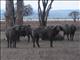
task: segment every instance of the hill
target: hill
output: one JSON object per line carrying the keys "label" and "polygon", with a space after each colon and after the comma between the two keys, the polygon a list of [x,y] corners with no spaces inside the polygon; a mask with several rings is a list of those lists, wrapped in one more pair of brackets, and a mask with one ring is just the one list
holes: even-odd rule
{"label": "hill", "polygon": [[[55,18],[60,19],[71,19],[71,16],[70,18],[69,13],[73,11],[73,10],[50,10],[48,18],[51,19],[57,19]],[[37,11],[34,10],[32,15],[28,16],[24,16],[24,19],[38,19],[38,11],[36,10]],[[4,16],[5,12],[4,10],[0,10],[1,12],[0,16],[1,20],[5,18]],[[74,10],[76,11],[80,12],[80,10]],[[80,19],[80,16],[79,17]]]}

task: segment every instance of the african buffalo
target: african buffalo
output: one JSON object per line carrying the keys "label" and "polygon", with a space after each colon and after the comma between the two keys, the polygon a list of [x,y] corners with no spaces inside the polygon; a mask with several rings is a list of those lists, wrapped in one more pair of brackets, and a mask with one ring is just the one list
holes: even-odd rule
{"label": "african buffalo", "polygon": [[28,37],[28,42],[30,42],[30,37],[33,38],[32,33],[32,29],[30,25],[28,25],[25,27],[26,33],[26,34]]}
{"label": "african buffalo", "polygon": [[15,49],[16,47],[16,41],[18,37],[18,33],[16,29],[14,28],[16,27],[10,27],[12,28],[8,28],[6,31],[6,35],[8,44],[8,48],[14,47]]}
{"label": "african buffalo", "polygon": [[62,30],[64,33],[64,38],[66,34],[67,36],[68,41],[69,40],[73,40],[76,29],[76,26],[72,24],[71,25],[65,24],[66,25],[62,26]]}
{"label": "african buffalo", "polygon": [[26,25],[16,25],[12,27],[11,27],[6,30],[6,34],[8,45],[8,47],[12,47],[12,45],[15,49],[16,47],[16,41],[18,41],[20,36],[26,36],[27,34],[28,38],[28,41],[30,41],[30,35],[32,38],[32,30],[30,26],[31,25],[24,26]]}
{"label": "african buffalo", "polygon": [[18,33],[18,42],[19,40],[20,35],[21,36],[25,36],[23,37],[27,36],[28,38],[28,42],[30,42],[30,36],[32,39],[32,29],[30,25],[21,25],[17,28],[19,28]]}
{"label": "african buffalo", "polygon": [[47,39],[50,41],[50,47],[53,47],[52,43],[53,44],[54,37],[58,34],[60,30],[60,26],[56,25],[57,26],[53,26],[42,28],[37,28],[33,30],[33,47],[35,47],[35,42],[39,48],[40,47],[39,42],[39,38],[44,39],[46,38]]}
{"label": "african buffalo", "polygon": [[30,25],[25,25],[27,26],[24,25],[22,26],[20,26],[19,33],[18,37],[23,36],[25,37],[26,35],[28,38],[28,43],[30,41],[30,37],[32,37],[32,29]]}

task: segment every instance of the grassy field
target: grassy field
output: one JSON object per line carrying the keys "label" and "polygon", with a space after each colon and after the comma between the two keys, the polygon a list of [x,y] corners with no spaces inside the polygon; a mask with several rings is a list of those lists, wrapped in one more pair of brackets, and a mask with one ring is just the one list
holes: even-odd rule
{"label": "grassy field", "polygon": [[53,45],[55,47],[51,48],[49,45],[49,41],[44,41],[40,40],[40,44],[41,48],[35,47],[37,48],[33,48],[32,46],[32,42],[31,40],[29,44],[27,41],[27,37],[24,38],[24,37],[19,38],[21,39],[21,41],[17,43],[17,48],[14,48],[10,49],[12,48],[7,48],[7,42],[8,41],[4,40],[5,36],[5,33],[3,32],[1,32],[1,60],[80,60],[80,32],[76,32],[74,39],[74,41],[66,41],[68,40],[61,41],[57,41],[55,42],[54,40]]}
{"label": "grassy field", "polygon": [[[5,40],[6,36],[5,38],[5,33],[3,32],[1,32],[1,41],[0,39],[1,43],[1,60],[80,60],[80,31],[78,31],[75,33],[74,40],[75,41],[69,41],[65,40],[61,41],[54,41],[53,43],[53,47],[52,49],[49,45],[49,41],[44,41],[40,40],[40,44],[41,48],[35,47],[37,48],[33,48],[32,43],[32,42],[31,40],[29,44],[27,41],[27,37],[23,38],[22,36],[20,39],[21,41],[17,43],[17,48],[14,48],[10,49],[12,48],[7,48],[7,41]],[[51,24],[57,24],[55,22]],[[27,22],[24,24],[28,23],[30,22]],[[70,22],[65,22],[68,23]],[[34,26],[36,26],[35,24]]]}
{"label": "grassy field", "polygon": [[[75,22],[75,23],[72,21],[64,21],[66,20],[62,21],[57,21],[53,20],[55,21],[49,21],[48,20],[47,25],[57,25],[58,23],[58,25],[71,24],[75,24],[76,26],[80,26],[80,21]],[[24,21],[23,24],[25,25],[30,24],[32,28],[35,28],[39,26],[39,22],[37,21]],[[0,26],[1,24],[0,28],[1,26],[0,30],[5,30],[6,28],[6,22],[2,21],[2,23],[0,20]]]}

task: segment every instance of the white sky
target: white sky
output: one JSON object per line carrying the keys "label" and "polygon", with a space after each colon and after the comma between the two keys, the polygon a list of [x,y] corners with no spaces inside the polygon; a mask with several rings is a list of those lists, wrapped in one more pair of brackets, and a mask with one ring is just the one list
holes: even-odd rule
{"label": "white sky", "polygon": [[[72,10],[79,9],[80,10],[79,6],[80,8],[80,1],[54,1],[52,5],[52,9],[57,10],[70,9],[74,9]],[[35,9],[37,9],[38,8],[37,1],[25,1],[24,4],[25,5],[29,4]],[[5,5],[5,3],[7,2],[3,1],[0,1],[1,5],[1,10],[5,10],[6,3]]]}

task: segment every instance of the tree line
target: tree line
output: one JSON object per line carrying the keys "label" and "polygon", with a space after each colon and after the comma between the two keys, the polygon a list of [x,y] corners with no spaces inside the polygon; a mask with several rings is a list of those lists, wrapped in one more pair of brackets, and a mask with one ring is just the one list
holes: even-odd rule
{"label": "tree line", "polygon": [[[14,0],[6,0],[6,14],[5,14],[5,17],[6,17],[6,27],[11,27],[11,26],[14,26],[16,23],[17,25],[22,25],[23,24],[23,16],[28,16],[29,15],[32,14],[33,11],[33,8],[30,5],[24,6],[23,0],[17,0],[17,4],[16,5],[18,6],[16,7],[16,11],[14,7]],[[52,4],[54,0],[38,0],[38,17],[39,17],[39,24],[40,26],[45,27],[47,25],[47,19],[48,19],[49,11],[50,11]],[[80,15],[80,13],[76,11],[74,11],[69,14],[69,16],[71,16],[75,23],[76,22],[76,19],[79,19],[79,15]],[[41,7],[40,3],[42,3],[42,8]],[[43,8],[43,9],[42,8]]]}

